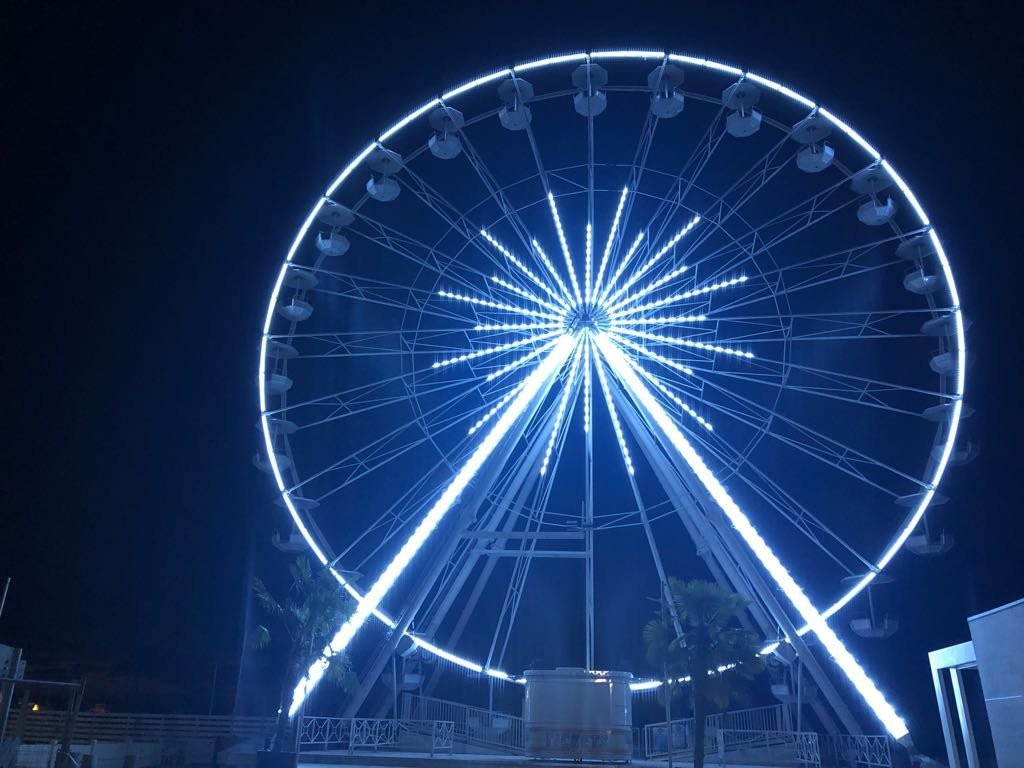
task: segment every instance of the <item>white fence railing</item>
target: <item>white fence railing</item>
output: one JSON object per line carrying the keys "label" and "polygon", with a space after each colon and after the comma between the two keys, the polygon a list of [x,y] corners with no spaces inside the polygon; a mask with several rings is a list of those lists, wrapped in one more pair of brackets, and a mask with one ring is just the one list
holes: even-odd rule
{"label": "white fence railing", "polygon": [[313,749],[358,751],[401,748],[413,751],[427,751],[431,754],[452,751],[455,724],[449,720],[344,718],[332,717],[304,717],[299,736],[300,749],[308,751]]}
{"label": "white fence railing", "polygon": [[[784,709],[781,704],[711,714],[705,718],[706,732],[721,730],[790,732],[786,721]],[[672,720],[669,725],[664,722],[648,724],[644,728],[645,753],[650,757],[667,754],[670,734],[673,752],[683,752],[693,749],[693,718]]]}
{"label": "white fence railing", "polygon": [[[80,712],[75,719],[72,742],[162,742],[187,739],[214,739],[220,736],[265,737],[273,732],[275,721],[274,717],[251,717],[100,713]],[[64,711],[27,711],[24,723],[20,723],[22,712],[12,710],[6,728],[6,735],[20,734],[23,743],[46,743],[60,736],[63,732],[68,714]]]}
{"label": "white fence railing", "polygon": [[409,694],[403,697],[403,715],[408,718],[448,721],[453,722],[455,738],[465,743],[490,747],[510,752],[520,753],[524,752],[524,738],[523,721],[521,717],[435,698]]}
{"label": "white fence railing", "polygon": [[828,765],[842,766],[844,768],[892,768],[892,755],[891,742],[888,736],[880,735],[836,735],[822,737],[825,757]]}
{"label": "white fence railing", "polygon": [[[818,734],[811,732],[727,729],[709,728],[704,737],[704,750],[707,765],[724,765],[743,762],[751,762],[819,768],[822,764]],[[673,755],[680,758],[691,758],[695,749],[691,734],[690,741],[683,745],[673,744]],[[649,759],[662,759],[667,756],[667,748],[659,749],[656,744],[654,749],[646,754]]]}

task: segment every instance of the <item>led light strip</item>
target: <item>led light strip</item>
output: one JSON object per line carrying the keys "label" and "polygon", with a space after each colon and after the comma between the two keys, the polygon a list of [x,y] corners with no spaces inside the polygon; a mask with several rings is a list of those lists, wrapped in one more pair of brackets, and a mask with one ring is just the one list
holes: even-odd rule
{"label": "led light strip", "polygon": [[614,332],[609,331],[609,335],[620,345],[625,346],[662,364],[680,371],[690,376],[694,373],[692,369],[678,362],[646,348]]}
{"label": "led light strip", "polygon": [[485,381],[489,382],[518,368],[532,360],[552,347],[566,336],[560,335],[559,337],[541,346],[525,355],[490,373],[485,377]]}
{"label": "led light strip", "polygon": [[608,297],[608,301],[614,301],[632,286],[645,274],[686,235],[701,221],[700,215],[696,215],[683,227],[661,248],[630,277],[621,287]]}
{"label": "led light strip", "polygon": [[709,431],[713,431],[713,425],[701,416],[690,406],[660,380],[657,376],[643,368],[640,364],[627,356],[628,361],[635,371],[644,377],[685,412],[694,419],[702,426]]}
{"label": "led light strip", "polygon": [[609,311],[613,311],[618,308],[638,300],[651,293],[689,270],[689,265],[681,265],[649,284],[632,296],[620,300],[614,304],[606,308]]}
{"label": "led light strip", "polygon": [[511,331],[534,330],[560,328],[564,327],[564,323],[552,322],[546,323],[529,323],[517,324],[513,323],[491,324],[481,324],[474,326],[473,330],[478,332],[499,331]]}
{"label": "led light strip", "polygon": [[733,348],[691,340],[683,337],[671,336],[619,327],[618,333],[624,333],[634,336],[671,345],[698,349],[706,351],[750,359],[754,357],[753,353]]}
{"label": "led light strip", "polygon": [[494,274],[491,279],[494,283],[505,289],[540,306],[558,313],[565,311],[564,308],[542,299]]}
{"label": "led light strip", "polygon": [[482,416],[478,420],[473,426],[469,428],[467,435],[470,436],[480,429],[491,418],[525,386],[526,382],[525,380],[514,387],[499,399],[500,400]]}
{"label": "led light strip", "polygon": [[589,221],[586,226],[585,241],[585,303],[590,305],[592,296],[592,259],[593,237],[593,229],[592,225]]}
{"label": "led light strip", "polygon": [[673,315],[657,317],[620,319],[612,319],[609,324],[614,327],[623,326],[656,325],[667,325],[679,323],[692,323],[703,322],[708,319],[706,315],[702,314],[682,314],[678,315]]}
{"label": "led light strip", "polygon": [[566,301],[571,303],[572,300],[570,291],[548,256],[544,250],[536,239],[532,239],[531,243],[542,262],[552,276],[563,293]]}
{"label": "led light strip", "polygon": [[557,320],[562,320],[561,316],[527,309],[504,303],[497,302],[490,300],[452,292],[444,290],[438,290],[438,296],[476,305],[488,307],[505,311],[544,319]]}
{"label": "led light strip", "polygon": [[584,358],[584,433],[589,432],[591,421],[591,399],[592,395],[591,374],[591,345],[588,333],[585,343]]}
{"label": "led light strip", "polygon": [[610,389],[606,377],[603,365],[598,358],[596,365],[598,376],[612,422],[615,434],[628,472],[631,476],[635,474],[635,470],[631,458],[622,428],[612,399]]}
{"label": "led light strip", "polygon": [[642,230],[637,235],[620,264],[604,289],[598,303],[604,303],[607,298],[608,294],[614,287],[617,281],[625,271],[632,257],[640,247],[645,238],[645,234]]}
{"label": "led light strip", "polygon": [[490,243],[539,287],[550,295],[564,310],[569,310],[570,306],[564,297],[560,295],[531,270],[517,257],[497,240],[485,229],[481,229],[480,233]]}
{"label": "led light strip", "polygon": [[894,738],[900,738],[909,733],[906,725],[819,613],[763,538],[706,465],[672,420],[632,370],[625,355],[602,333],[594,336],[594,344],[638,405],[642,407],[663,432],[724,513],[732,525],[805,621],[811,628],[864,700]]}
{"label": "led light strip", "polygon": [[556,330],[536,335],[523,339],[481,349],[436,361],[432,364],[432,368],[444,367],[507,351],[550,338],[561,332]]}
{"label": "led light strip", "polygon": [[616,210],[597,275],[593,288],[593,298],[600,296],[600,288],[602,280],[618,230],[622,212],[628,195],[628,186],[624,186]]}
{"label": "led light strip", "polygon": [[323,676],[333,656],[345,650],[358,630],[373,612],[467,486],[531,402],[565,362],[575,342],[571,337],[563,337],[555,342],[556,346],[527,380],[522,390],[465,463],[398,552],[358,604],[356,610],[345,622],[296,686],[288,713],[292,718],[310,692]]}
{"label": "led light strip", "polygon": [[704,295],[743,283],[748,279],[746,275],[741,276],[680,293],[675,294],[665,298],[639,305],[626,307],[612,310],[608,313],[616,317],[621,317],[683,301],[699,296]]}
{"label": "led light strip", "polygon": [[569,402],[570,396],[575,387],[577,373],[582,353],[578,342],[571,369],[565,383],[564,391],[560,401],[541,467],[539,471],[542,477],[546,474],[557,436]]}
{"label": "led light strip", "polygon": [[555,223],[558,236],[568,270],[572,287],[578,303],[582,303],[582,297],[573,262],[553,194],[554,193],[548,192],[548,199],[550,210]]}

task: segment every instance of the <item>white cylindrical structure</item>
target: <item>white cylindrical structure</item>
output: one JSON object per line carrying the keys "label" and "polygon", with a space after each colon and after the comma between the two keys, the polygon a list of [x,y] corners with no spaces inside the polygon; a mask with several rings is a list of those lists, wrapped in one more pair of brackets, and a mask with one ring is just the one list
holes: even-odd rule
{"label": "white cylindrical structure", "polygon": [[525,748],[527,757],[582,760],[630,760],[632,756],[632,698],[629,686],[633,674],[625,672],[588,671],[580,668],[560,667],[554,670],[529,670],[525,672],[524,726]]}

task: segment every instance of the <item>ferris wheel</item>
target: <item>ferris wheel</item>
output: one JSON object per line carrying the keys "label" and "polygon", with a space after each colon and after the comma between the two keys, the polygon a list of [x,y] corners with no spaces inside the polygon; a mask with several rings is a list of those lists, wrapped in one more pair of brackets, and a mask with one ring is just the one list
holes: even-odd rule
{"label": "ferris wheel", "polygon": [[[922,554],[942,552],[950,541],[925,529],[925,511],[946,500],[935,491],[948,464],[968,459],[973,449],[956,437],[964,406],[965,326],[950,265],[937,234],[909,185],[865,138],[825,107],[766,77],[710,60],[655,51],[605,51],[554,56],[485,74],[422,104],[371,141],[329,185],[305,219],[277,275],[264,324],[259,370],[261,420],[267,453],[258,460],[274,477],[295,530],[290,541],[309,547],[359,603],[355,613],[296,689],[294,710],[316,684],[334,653],[360,646],[363,684],[349,707],[354,714],[402,642],[455,667],[510,683],[536,655],[538,614],[546,640],[579,638],[557,658],[595,669],[613,665],[604,627],[630,584],[660,584],[692,565],[751,599],[749,621],[780,660],[800,658],[844,727],[856,731],[856,720],[829,679],[839,675],[896,738],[906,734],[904,722],[842,641],[845,607],[867,591],[904,546]],[[621,632],[637,637],[641,626],[622,622]]]}

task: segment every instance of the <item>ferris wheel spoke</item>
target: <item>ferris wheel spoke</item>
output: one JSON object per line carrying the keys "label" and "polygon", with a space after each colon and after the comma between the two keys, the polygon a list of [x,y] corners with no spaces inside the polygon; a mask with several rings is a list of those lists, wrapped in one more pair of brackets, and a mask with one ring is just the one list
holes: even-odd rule
{"label": "ferris wheel spoke", "polygon": [[351,541],[336,557],[336,561],[345,561],[355,554],[356,549],[375,534],[380,534],[380,539],[373,549],[356,561],[352,570],[359,571],[369,565],[375,555],[395,538],[397,534],[417,516],[423,512],[430,499],[442,490],[447,481],[436,482],[431,486],[431,479],[437,471],[450,472],[452,467],[445,457],[441,457],[389,506],[362,532]]}
{"label": "ferris wheel spoke", "polygon": [[[656,242],[663,238],[668,230],[670,222],[674,219],[675,215],[682,207],[687,197],[694,187],[722,143],[726,133],[722,127],[712,141],[709,128],[709,140],[707,146],[701,148],[701,156],[698,165],[685,181],[684,187],[682,176],[678,177],[675,190],[675,197],[671,205],[667,205],[670,198],[666,194],[664,204],[667,208],[651,238],[651,243]],[[654,228],[655,217],[652,217],[651,221],[647,228],[648,231]],[[720,120],[721,110],[715,120]]]}
{"label": "ferris wheel spoke", "polygon": [[[404,259],[432,273],[458,283],[465,287],[474,287],[465,274],[486,279],[486,273],[461,262],[457,258],[383,223],[372,218],[360,211],[357,215],[358,223],[366,226],[373,231],[367,232],[353,225],[348,231],[369,243]],[[317,270],[326,274],[332,274],[329,270],[318,264]],[[444,257],[444,265],[440,262],[439,257]]]}
{"label": "ferris wheel spoke", "polygon": [[[737,299],[715,310],[716,314],[720,313],[724,315],[723,319],[728,319],[727,312],[757,304],[759,302],[793,295],[848,279],[859,277],[890,268],[899,262],[889,262],[881,264],[868,265],[847,269],[840,269],[840,273],[807,280],[801,284],[793,286],[783,287],[767,285],[759,289],[760,292],[743,299]],[[771,295],[766,295],[763,291],[769,291]]]}
{"label": "ferris wheel spoke", "polygon": [[[899,236],[893,235],[875,239],[849,247],[842,248],[770,269],[761,270],[762,277],[766,280],[772,276],[781,276],[806,270],[842,268],[857,264],[859,259],[869,255],[886,245],[894,245],[902,239],[919,234],[927,230],[916,229]],[[739,264],[732,262],[711,275],[716,276],[724,270],[736,268]],[[744,260],[752,259],[752,255],[744,250]],[[888,260],[885,265],[897,264],[906,262]]]}
{"label": "ferris wheel spoke", "polygon": [[[632,189],[634,193],[626,195],[625,206],[622,210],[619,231],[621,235],[618,241],[613,247],[609,257],[610,265],[615,263],[618,258],[624,244],[629,220],[642,183],[659,121],[649,108],[645,113],[645,119],[630,168],[630,175],[625,185],[625,189]],[[600,297],[601,293],[596,289],[601,286],[595,286],[595,294]]]}
{"label": "ferris wheel spoke", "polygon": [[855,393],[848,389],[839,386],[831,387],[792,384],[777,376],[771,379],[758,377],[691,364],[694,370],[705,375],[713,375],[723,378],[740,380],[745,383],[757,383],[773,389],[804,395],[811,395],[861,407],[870,408],[912,417],[918,421],[921,417],[921,412],[895,406],[882,400],[880,396],[894,390],[871,390],[864,387]]}
{"label": "ferris wheel spoke", "polygon": [[[926,489],[927,483],[839,441],[829,437],[791,417],[777,413],[760,403],[691,370],[691,376],[722,395],[746,407],[752,415],[747,415],[721,403],[703,397],[702,402],[705,407],[726,415],[752,429],[769,436],[833,468],[859,480],[893,497],[898,497],[904,494],[880,484],[864,474],[861,467],[872,467],[884,470],[887,474],[910,482],[915,488]],[[794,435],[785,435],[770,426],[780,421],[793,431]],[[656,362],[671,369],[669,363],[674,362],[653,353],[647,353],[649,357]],[[629,342],[621,337],[609,335],[613,343]]]}
{"label": "ferris wheel spoke", "polygon": [[[911,393],[937,399],[948,399],[956,396],[943,392],[854,374],[820,367],[773,359],[759,356],[754,359],[758,365],[771,366],[785,370],[787,379],[790,371],[813,374],[852,393],[875,393],[894,392]],[[718,373],[718,371],[702,367],[697,363],[694,367],[708,373]]]}
{"label": "ferris wheel spoke", "polygon": [[[408,380],[415,372],[397,376],[295,404],[286,404],[283,408],[267,410],[265,415],[272,416],[287,414],[304,407],[318,406],[329,408],[330,412],[326,416],[298,424],[297,431],[323,426],[357,415],[392,406],[402,405],[408,401],[408,394],[373,397],[382,389],[389,391],[388,385]],[[464,412],[464,418],[468,419],[491,406],[487,399],[492,391],[500,391],[501,383],[487,384],[479,374],[473,371],[472,375],[443,380],[428,387],[421,385],[419,389],[421,395],[434,394],[461,387],[465,391],[447,399],[449,404],[460,402],[463,397],[476,394],[484,400],[483,404]],[[467,384],[474,385],[467,390]],[[436,408],[427,414],[435,413]],[[428,371],[423,368],[420,373]]]}
{"label": "ferris wheel spoke", "polygon": [[469,222],[466,215],[440,193],[413,171],[410,167],[406,166],[405,173],[409,180],[402,179],[403,185],[432,212],[446,224],[451,231],[455,231],[464,238],[469,246],[486,257],[494,266],[511,279],[519,279],[517,274],[507,270],[506,265],[497,259],[490,250],[482,246],[477,238],[479,227]]}
{"label": "ferris wheel spoke", "polygon": [[525,251],[532,254],[539,267],[543,268],[543,264],[536,260],[536,256],[531,249],[531,239],[530,230],[523,221],[519,213],[508,200],[496,177],[486,164],[464,130],[459,132],[464,145],[466,158],[484,186],[514,230]]}
{"label": "ferris wheel spoke", "polygon": [[[540,284],[554,298],[563,304],[571,301],[571,295],[554,266],[547,258],[514,208],[510,205],[496,179],[472,145],[467,137],[462,133],[467,149],[467,158],[491,195],[513,227],[527,252],[529,252],[542,271],[546,270],[561,289],[561,296],[557,295],[547,284],[542,284],[537,277],[510,252],[503,247],[484,229],[480,232],[511,261],[532,280]],[[547,178],[538,160],[538,175],[546,193],[548,189]]]}
{"label": "ferris wheel spoke", "polygon": [[[675,234],[659,247],[657,251],[641,265],[635,269],[631,276],[619,287],[603,298],[610,304],[607,311],[612,312],[621,305],[634,301],[636,297],[623,300],[619,298],[624,294],[663,258],[670,250],[696,227],[700,221],[700,216],[693,216],[682,226],[677,230]],[[653,247],[658,241],[658,237],[650,239],[649,246]],[[655,287],[662,285],[658,280],[654,280]]]}
{"label": "ferris wheel spoke", "polygon": [[[697,179],[710,160],[714,152],[718,147],[724,134],[724,130],[716,137],[716,129],[720,124],[724,109],[719,107],[712,116],[706,128],[678,172],[670,181],[665,191],[660,197],[660,202],[642,230],[650,232],[660,217],[665,217],[666,221],[670,219],[682,204],[686,196],[696,183]],[[697,169],[684,182],[687,172],[696,163]],[[655,237],[663,236],[664,224],[663,224]]]}
{"label": "ferris wheel spoke", "polygon": [[[827,546],[826,540],[830,540],[854,560],[858,572],[868,572],[874,567],[869,559],[836,533],[754,463],[717,434],[712,438],[706,435],[694,434],[695,441],[723,464],[733,469],[733,476],[740,480],[839,567],[849,576],[855,573],[854,568],[839,555]],[[749,470],[755,477],[747,477],[744,470]]]}
{"label": "ferris wheel spoke", "polygon": [[[647,370],[631,357],[627,356],[627,361],[635,371],[654,385],[657,391],[657,396],[675,405],[706,430],[713,431],[713,425],[699,414],[690,403],[683,399],[672,385],[661,377]],[[688,427],[681,427],[690,432]]]}
{"label": "ferris wheel spoke", "polygon": [[744,273],[737,277],[706,284],[683,292],[675,293],[663,298],[651,300],[640,304],[628,303],[617,306],[609,311],[613,323],[640,313],[684,303],[694,303],[698,300],[702,300],[709,294],[728,289],[740,284],[747,282],[748,278]]}
{"label": "ferris wheel spoke", "polygon": [[[703,374],[732,378],[747,382],[762,384],[773,388],[818,395],[844,401],[854,405],[878,408],[919,418],[920,412],[897,407],[880,400],[880,395],[894,393],[908,393],[923,394],[932,397],[940,397],[942,393],[888,383],[860,380],[851,383],[852,376],[845,373],[774,360],[766,357],[757,357],[750,363],[751,354],[735,347],[724,347],[717,343],[710,345],[702,342],[619,328],[616,332],[620,334],[625,333],[643,338],[673,349],[682,349],[690,352],[695,349],[717,354],[722,353],[744,359],[752,368],[761,367],[767,370],[762,375],[752,371],[742,372],[709,366],[707,360],[694,353],[696,357],[685,361],[686,367]],[[825,382],[819,386],[790,384],[788,375],[778,373],[773,366],[812,374]],[[835,393],[848,393],[846,397]]]}
{"label": "ferris wheel spoke", "polygon": [[[393,286],[385,286],[374,280],[374,284],[360,285],[353,283],[346,289],[332,290],[318,286],[310,290],[311,293],[345,299],[351,299],[404,312],[412,310],[426,316],[436,317],[446,321],[457,320],[466,320],[465,316],[445,310],[438,302],[431,302],[432,295],[427,292],[406,287]],[[406,295],[406,301],[392,296],[385,291],[403,291]]]}
{"label": "ferris wheel spoke", "polygon": [[[887,463],[854,448],[837,439],[832,438],[792,417],[778,413],[695,371],[693,376],[712,389],[730,398],[741,401],[752,408],[762,411],[765,427],[748,422],[748,426],[754,427],[821,461],[895,497],[904,494],[875,482],[862,473],[860,467],[872,467],[885,470],[887,474],[908,481],[915,489],[926,490],[928,486],[926,482]],[[784,424],[794,432],[796,436],[787,436],[766,425],[777,422]],[[705,398],[705,406],[718,409],[716,405]],[[723,409],[725,413],[737,418],[735,411]]]}
{"label": "ferris wheel spoke", "polygon": [[566,312],[566,308],[559,306],[540,298],[529,292],[497,276],[492,276],[491,281],[507,293],[512,294],[533,304],[542,309],[551,311],[560,314]]}
{"label": "ferris wheel spoke", "polygon": [[[567,311],[571,309],[570,304],[571,298],[561,282],[557,283],[562,290],[561,292],[557,291],[526,266],[521,260],[498,241],[485,229],[481,229],[481,235],[489,242],[535,284],[559,304],[559,311]],[[549,266],[546,256],[538,247],[530,250],[545,268]],[[532,242],[528,247],[534,246]],[[517,288],[512,291],[518,292]],[[549,268],[553,271],[553,267]]]}
{"label": "ferris wheel spoke", "polygon": [[[790,157],[786,156],[784,160],[778,162],[777,157],[788,141],[788,137],[784,137],[775,144],[727,189],[717,197],[716,202],[708,207],[701,217],[711,224],[684,250],[683,254],[665,265],[665,269],[674,268],[687,261],[693,253],[698,251],[706,241],[774,179],[786,166]],[[686,195],[694,186],[697,176],[693,174],[683,189],[682,182],[685,167],[672,183],[676,190],[674,199],[667,194],[656,215],[671,201],[675,210],[681,205]],[[734,202],[726,202],[727,196],[739,190],[741,196]],[[666,216],[658,235],[662,235],[669,219]],[[706,138],[710,145],[710,126]],[[719,143],[724,135],[724,130],[719,137]],[[654,225],[653,217],[648,229]],[[720,118],[721,110],[715,119]]]}
{"label": "ferris wheel spoke", "polygon": [[[428,366],[419,369],[389,376],[366,383],[353,386],[340,390],[309,398],[293,403],[287,403],[280,408],[271,408],[263,412],[269,415],[277,415],[288,411],[316,405],[329,404],[341,405],[359,403],[365,397],[370,396],[392,384],[410,382],[417,376],[433,372],[432,366]],[[460,382],[467,383],[478,380],[474,374],[458,378],[447,378],[437,386],[444,388]]]}
{"label": "ferris wheel spoke", "polygon": [[594,299],[600,296],[603,279],[613,247],[617,241],[619,226],[623,211],[629,192],[629,185],[623,187],[609,231],[608,235],[592,290]]}
{"label": "ferris wheel spoke", "polygon": [[[584,291],[585,303],[591,304],[593,285],[593,235],[595,208],[594,202],[595,186],[594,153],[595,149],[594,118],[592,110],[588,109],[588,114],[586,119],[587,131],[587,203],[585,245]],[[588,68],[588,95],[591,91],[590,72]]]}
{"label": "ferris wheel spoke", "polygon": [[[848,208],[857,202],[857,198],[853,197],[829,207],[823,207],[842,187],[851,178],[845,175],[839,181],[801,201],[779,214],[755,226],[748,226],[742,238],[751,240],[747,250],[752,255],[759,255],[796,236],[838,212]],[[733,206],[728,206],[722,198],[700,216],[713,226],[707,228],[703,237],[699,237],[686,248],[679,260],[695,267],[718,256],[723,249],[732,247],[732,243],[692,259],[712,233],[734,217],[754,196],[752,192]],[[765,233],[782,226],[781,230],[766,238]],[[779,173],[785,165],[780,165],[775,174]],[[739,238],[732,236],[733,242],[739,242]]]}
{"label": "ferris wheel spoke", "polygon": [[[825,533],[867,568],[871,568],[870,562],[840,537],[823,525],[821,521],[751,462],[748,456],[732,447],[720,434],[703,430],[685,429],[691,438],[727,467],[785,519],[804,536],[841,567],[848,574],[852,572],[849,566],[826,546],[812,528],[812,524]],[[664,385],[654,376],[649,374],[627,356],[626,360],[635,370],[660,388]],[[749,468],[767,488],[761,486],[741,473],[743,468]]]}
{"label": "ferris wheel spoke", "polygon": [[[349,473],[328,492],[316,498],[321,501],[390,464],[413,449],[428,443],[435,444],[435,438],[449,429],[462,424],[485,410],[486,404],[467,410],[459,406],[459,400],[472,393],[467,392],[457,398],[448,400],[422,413],[416,421],[399,426],[312,475],[306,477],[288,490],[293,492],[330,473]],[[452,465],[456,464],[459,455],[469,449],[467,439],[463,439],[452,449],[452,453],[443,457]],[[401,434],[414,427],[418,428],[421,436],[408,443],[396,444]],[[443,421],[428,422],[429,417],[440,415],[445,416]]]}

